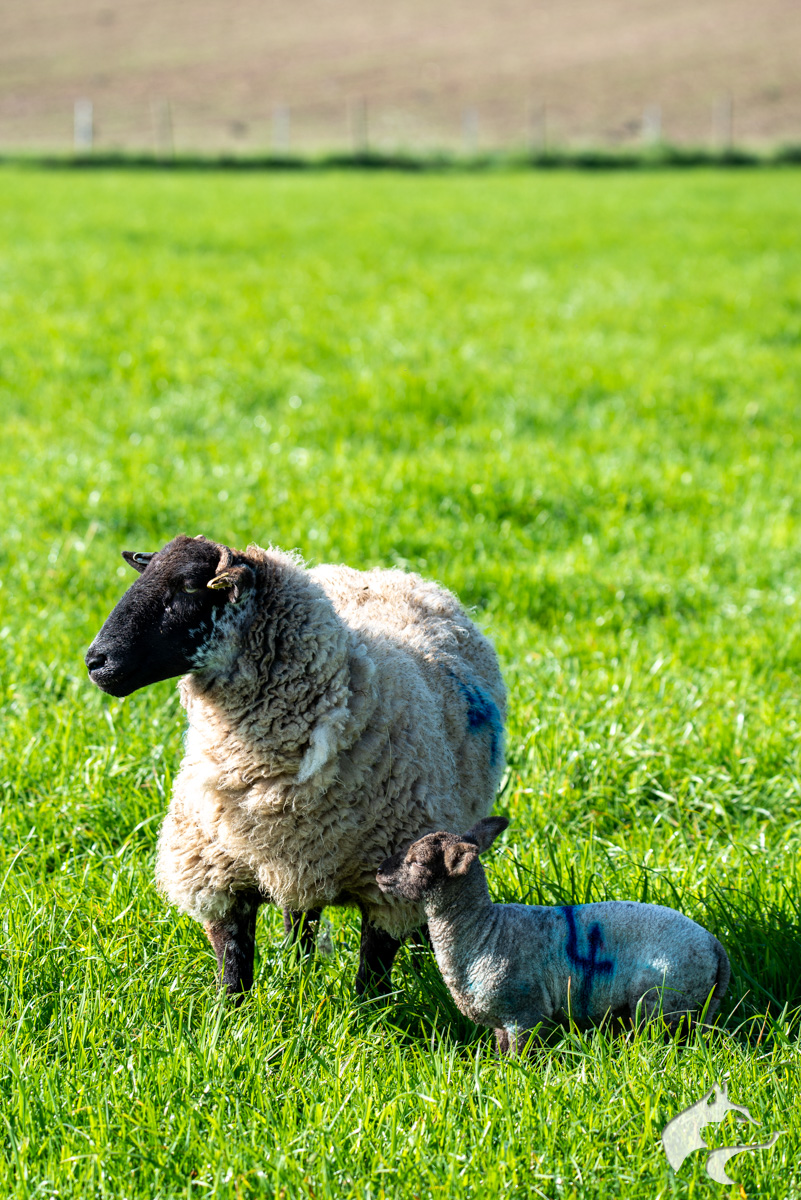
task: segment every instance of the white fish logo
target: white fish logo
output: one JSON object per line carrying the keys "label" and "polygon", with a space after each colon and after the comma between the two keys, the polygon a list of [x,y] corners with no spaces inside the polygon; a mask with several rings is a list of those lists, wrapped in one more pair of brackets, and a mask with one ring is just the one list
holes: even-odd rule
{"label": "white fish logo", "polygon": [[[681,1112],[666,1125],[662,1133],[662,1141],[668,1161],[676,1172],[689,1155],[699,1149],[710,1149],[701,1135],[701,1129],[708,1125],[720,1123],[728,1112],[734,1112],[736,1119],[758,1124],[746,1107],[731,1103],[728,1098],[727,1085],[718,1083],[698,1101]],[[710,1179],[723,1184],[731,1184],[737,1182],[729,1177],[725,1168],[731,1158],[747,1150],[753,1151],[771,1148],[781,1135],[781,1130],[771,1135],[770,1140],[763,1143],[737,1145],[712,1151],[707,1158],[705,1169]]]}

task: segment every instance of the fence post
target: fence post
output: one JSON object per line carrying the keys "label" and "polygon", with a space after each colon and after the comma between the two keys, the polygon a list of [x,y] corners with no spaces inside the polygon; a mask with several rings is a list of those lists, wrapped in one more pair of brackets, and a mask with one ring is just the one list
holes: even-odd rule
{"label": "fence post", "polygon": [[275,154],[285,154],[289,152],[291,143],[291,119],[289,105],[278,104],[273,107],[272,120],[272,149]]}
{"label": "fence post", "polygon": [[662,112],[660,104],[652,104],[645,107],[642,118],[641,133],[642,142],[646,146],[656,146],[662,141]]}
{"label": "fence post", "polygon": [[547,124],[547,104],[543,102],[538,103],[532,99],[529,104],[527,130],[529,149],[530,153],[534,156],[547,154],[548,147]]}
{"label": "fence post", "polygon": [[163,159],[172,159],[174,155],[174,144],[172,115],[170,101],[166,99],[152,104],[152,111],[154,126],[156,156]]}
{"label": "fence post", "polygon": [[74,101],[73,143],[75,151],[79,153],[92,150],[94,138],[93,104],[91,100],[83,98]]}
{"label": "fence post", "polygon": [[719,97],[714,105],[713,116],[714,141],[718,148],[725,153],[731,150],[733,142],[733,101],[731,95],[727,93]]}
{"label": "fence post", "polygon": [[478,110],[474,107],[470,107],[463,110],[462,117],[462,132],[463,150],[468,155],[473,155],[477,153],[478,145],[479,123]]}
{"label": "fence post", "polygon": [[352,104],[352,124],[353,152],[357,155],[369,153],[369,122],[368,103],[366,97]]}

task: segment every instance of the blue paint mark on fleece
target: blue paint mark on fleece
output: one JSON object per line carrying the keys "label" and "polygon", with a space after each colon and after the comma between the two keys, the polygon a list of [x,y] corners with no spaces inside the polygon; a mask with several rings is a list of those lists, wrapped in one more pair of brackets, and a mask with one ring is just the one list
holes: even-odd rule
{"label": "blue paint mark on fleece", "polygon": [[448,672],[456,683],[467,704],[467,717],[468,727],[471,732],[478,732],[489,726],[491,736],[490,745],[490,762],[492,766],[496,764],[501,741],[502,723],[497,705],[482,687],[472,678],[467,682],[452,671]]}
{"label": "blue paint mark on fleece", "polygon": [[580,973],[579,985],[572,1000],[578,1013],[582,1015],[587,1013],[591,991],[596,977],[600,975],[611,975],[614,971],[615,963],[613,958],[602,959],[599,955],[603,948],[603,936],[601,928],[597,922],[590,925],[587,933],[588,951],[587,955],[580,955],[578,947],[578,937],[574,906],[567,905],[560,907],[568,927],[568,933],[565,950],[570,963],[577,968]]}

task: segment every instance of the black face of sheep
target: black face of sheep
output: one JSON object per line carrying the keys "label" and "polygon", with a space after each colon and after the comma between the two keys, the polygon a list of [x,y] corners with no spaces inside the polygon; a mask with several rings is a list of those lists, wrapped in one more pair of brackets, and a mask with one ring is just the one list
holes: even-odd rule
{"label": "black face of sheep", "polygon": [[123,553],[124,559],[140,574],[110,614],[84,657],[92,681],[108,694],[121,697],[150,684],[188,672],[197,664],[199,653],[212,635],[216,622],[228,604],[237,602],[249,582],[251,568],[238,562],[227,548],[202,537],[192,539],[181,534],[156,553]]}

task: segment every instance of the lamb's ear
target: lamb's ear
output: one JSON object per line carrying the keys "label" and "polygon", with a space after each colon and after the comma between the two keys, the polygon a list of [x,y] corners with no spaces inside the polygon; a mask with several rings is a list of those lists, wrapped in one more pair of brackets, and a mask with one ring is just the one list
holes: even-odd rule
{"label": "lamb's ear", "polygon": [[444,862],[447,874],[451,876],[464,876],[478,856],[479,851],[475,844],[461,841],[460,842],[446,846],[444,854]]}
{"label": "lamb's ear", "polygon": [[225,568],[207,583],[207,587],[216,590],[228,589],[229,595],[228,599],[232,603],[237,603],[243,594],[253,586],[255,581],[253,569],[247,564],[237,564]]}
{"label": "lamb's ear", "polygon": [[122,551],[122,556],[128,565],[140,573],[144,571],[156,552],[145,553],[141,552],[136,552]]}
{"label": "lamb's ear", "polygon": [[494,841],[509,825],[509,819],[501,816],[490,816],[479,821],[468,831],[461,836],[466,841],[474,843],[478,848],[478,852],[482,853],[490,847]]}

